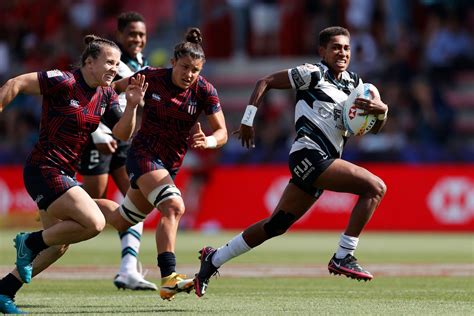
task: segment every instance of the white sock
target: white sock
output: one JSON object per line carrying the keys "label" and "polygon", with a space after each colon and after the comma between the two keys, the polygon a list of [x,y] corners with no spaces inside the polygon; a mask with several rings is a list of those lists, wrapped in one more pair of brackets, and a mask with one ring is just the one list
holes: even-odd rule
{"label": "white sock", "polygon": [[339,259],[345,258],[347,254],[353,255],[355,250],[356,250],[358,244],[359,238],[357,237],[348,236],[344,234],[341,234],[341,235],[338,248],[335,256],[338,260]]}
{"label": "white sock", "polygon": [[120,273],[126,274],[138,271],[137,270],[137,259],[139,251],[141,237],[143,232],[143,222],[139,222],[139,223],[131,227],[126,231],[120,234],[122,254],[121,252],[121,258]]}
{"label": "white sock", "polygon": [[226,262],[237,256],[249,251],[251,248],[247,244],[243,238],[242,233],[236,236],[231,240],[224,246],[218,248],[216,252],[212,258],[212,263],[215,267],[219,267]]}

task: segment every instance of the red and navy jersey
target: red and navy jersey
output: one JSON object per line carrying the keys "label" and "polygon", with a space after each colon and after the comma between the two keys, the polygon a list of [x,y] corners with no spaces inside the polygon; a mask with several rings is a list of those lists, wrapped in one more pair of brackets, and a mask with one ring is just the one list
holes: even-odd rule
{"label": "red and navy jersey", "polygon": [[44,72],[38,72],[38,78],[43,98],[39,140],[27,160],[27,164],[38,166],[48,166],[55,167],[71,175],[75,174],[82,152],[88,141],[90,135],[97,127],[102,116],[112,126],[120,119],[121,111],[118,102],[118,96],[111,87],[104,87],[90,88],[86,83],[80,71],[71,72],[56,70],[51,70]]}
{"label": "red and navy jersey", "polygon": [[148,67],[138,72],[146,76],[146,80],[149,85],[144,98],[144,110],[140,129],[132,142],[132,150],[145,153],[159,158],[167,168],[179,168],[188,149],[187,141],[191,127],[196,123],[199,116],[203,110],[206,115],[210,115],[222,111],[216,89],[201,75],[188,89],[184,90],[174,85],[171,78],[172,68],[162,69]]}

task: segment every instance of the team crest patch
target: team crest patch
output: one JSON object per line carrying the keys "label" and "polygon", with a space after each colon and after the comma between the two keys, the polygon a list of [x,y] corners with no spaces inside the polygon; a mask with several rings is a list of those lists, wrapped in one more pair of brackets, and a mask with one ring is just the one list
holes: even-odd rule
{"label": "team crest patch", "polygon": [[72,106],[76,108],[79,108],[80,106],[79,101],[72,99],[70,101],[70,106]]}
{"label": "team crest patch", "polygon": [[105,103],[101,103],[100,107],[101,105],[101,116],[104,114],[107,104]]}
{"label": "team crest patch", "polygon": [[197,111],[197,103],[195,101],[191,101],[188,105],[188,113],[192,115],[194,115]]}
{"label": "team crest patch", "polygon": [[62,76],[62,72],[61,71],[56,69],[57,70],[51,70],[46,72],[48,78],[56,77],[61,76]]}

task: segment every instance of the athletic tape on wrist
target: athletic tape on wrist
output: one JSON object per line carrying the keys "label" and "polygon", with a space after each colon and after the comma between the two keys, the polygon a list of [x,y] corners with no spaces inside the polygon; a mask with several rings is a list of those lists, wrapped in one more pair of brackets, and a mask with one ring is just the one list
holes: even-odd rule
{"label": "athletic tape on wrist", "polygon": [[101,144],[110,143],[113,141],[113,137],[110,135],[106,133],[101,130],[98,129],[91,134],[92,140],[94,144]]}
{"label": "athletic tape on wrist", "polygon": [[385,112],[377,115],[377,119],[380,120],[384,120],[388,117],[387,116],[388,111]]}
{"label": "athletic tape on wrist", "polygon": [[216,148],[217,146],[217,139],[213,136],[207,136],[206,139],[206,148]]}
{"label": "athletic tape on wrist", "polygon": [[253,105],[247,105],[245,112],[242,119],[241,124],[253,127],[253,121],[255,117],[257,111],[257,107]]}

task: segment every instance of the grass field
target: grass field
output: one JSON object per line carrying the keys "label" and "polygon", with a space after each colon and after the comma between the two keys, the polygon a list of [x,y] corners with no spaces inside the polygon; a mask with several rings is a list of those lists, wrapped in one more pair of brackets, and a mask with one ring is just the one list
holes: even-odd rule
{"label": "grass field", "polygon": [[[207,295],[199,299],[193,294],[179,294],[173,302],[162,301],[157,293],[146,292],[117,291],[111,281],[118,267],[120,254],[118,236],[109,229],[95,239],[72,246],[70,251],[46,273],[34,280],[30,285],[24,286],[17,298],[18,305],[29,312],[37,314],[86,314],[91,315],[134,314],[143,315],[161,313],[188,315],[194,314],[237,315],[247,314],[256,315],[341,315],[345,314],[368,315],[472,315],[474,308],[474,234],[390,234],[368,233],[363,235],[356,254],[362,264],[376,274],[372,282],[359,282],[343,277],[328,276],[326,265],[337,244],[338,232],[306,233],[291,232],[273,240],[229,263],[221,269],[221,276],[212,280]],[[177,244],[178,270],[192,275],[198,268],[197,250],[204,245],[219,246],[234,235],[227,233],[210,235],[196,233],[180,232]],[[156,256],[153,234],[149,232],[144,235],[140,259],[149,271],[149,279],[158,283],[159,273],[155,266]],[[16,232],[11,230],[1,230],[0,235],[0,272],[6,273],[15,259],[11,240]]]}

